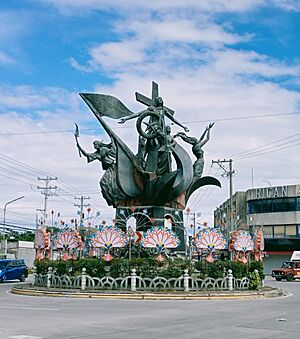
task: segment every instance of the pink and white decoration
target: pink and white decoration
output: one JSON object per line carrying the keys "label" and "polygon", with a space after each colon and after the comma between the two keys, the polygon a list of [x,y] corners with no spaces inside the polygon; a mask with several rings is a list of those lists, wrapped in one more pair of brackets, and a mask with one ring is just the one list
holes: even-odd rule
{"label": "pink and white decoration", "polygon": [[241,254],[241,257],[238,257],[238,260],[244,263],[248,263],[247,262],[246,254],[253,251],[254,249],[254,242],[249,232],[248,231],[240,230],[238,232],[234,241],[234,250],[240,254]]}
{"label": "pink and white decoration", "polygon": [[35,259],[37,260],[41,260],[45,258],[45,254],[50,251],[50,238],[49,234],[46,230],[42,229],[38,229],[36,232],[34,242],[34,247],[36,252]]}
{"label": "pink and white decoration", "polygon": [[162,252],[164,249],[171,248],[177,248],[180,243],[180,241],[175,232],[169,229],[167,229],[163,227],[153,227],[147,231],[143,236],[142,240],[141,241],[141,246],[145,248],[155,248],[158,250],[159,254],[157,258],[155,258],[159,261],[163,261],[164,257],[162,256]]}
{"label": "pink and white decoration", "polygon": [[214,228],[205,228],[207,229],[200,230],[195,237],[194,242],[194,246],[198,249],[204,249],[208,250],[208,256],[206,257],[206,261],[210,262],[214,262],[213,253],[216,250],[222,250],[226,248],[227,246],[227,242],[224,236],[221,232],[221,231]]}
{"label": "pink and white decoration", "polygon": [[264,260],[262,258],[264,247],[264,238],[263,233],[261,229],[258,229],[255,236],[254,241],[254,260],[256,261],[260,261]]}
{"label": "pink and white decoration", "polygon": [[120,229],[116,227],[112,226],[104,226],[99,229],[99,231],[94,234],[90,242],[92,249],[101,248],[105,249],[106,254],[102,257],[105,261],[109,261],[113,258],[110,253],[111,248],[116,248],[125,247],[127,243],[127,241],[126,234]]}
{"label": "pink and white decoration", "polygon": [[59,230],[55,237],[54,238],[54,248],[61,251],[63,255],[62,258],[63,260],[67,260],[71,258],[70,254],[70,250],[73,251],[73,259],[74,257],[75,250],[82,246],[82,240],[80,235],[78,231],[74,229],[67,226],[64,228]]}

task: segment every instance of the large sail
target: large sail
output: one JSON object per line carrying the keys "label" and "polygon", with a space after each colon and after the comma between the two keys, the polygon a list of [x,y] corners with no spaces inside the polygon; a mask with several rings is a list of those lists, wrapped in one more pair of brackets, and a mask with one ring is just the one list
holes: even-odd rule
{"label": "large sail", "polygon": [[128,109],[120,100],[115,97],[108,95],[101,94],[85,93],[80,93],[80,95],[90,108],[94,107],[93,111],[95,115],[102,116],[107,116],[113,119],[119,119],[130,115],[134,113]]}
{"label": "large sail", "polygon": [[[95,94],[91,96],[91,94],[80,94],[81,96],[95,115],[98,120],[110,137],[114,140],[116,147],[117,154],[116,155],[117,160],[117,164],[122,164],[122,166],[117,166],[117,177],[118,183],[123,192],[130,197],[138,197],[142,193],[137,184],[135,178],[137,179],[138,173],[138,165],[136,157],[123,141],[118,137],[102,118],[103,115],[113,117],[120,117],[128,115],[128,110],[127,112],[123,111],[124,115],[120,115],[122,110],[118,110],[114,111],[115,107],[114,105],[112,109],[109,114],[102,114],[105,106],[100,106],[95,104],[95,96],[104,96]],[[126,106],[119,102],[124,106],[118,106],[122,108]],[[111,97],[117,100],[117,98]],[[90,99],[92,98],[92,102]]]}

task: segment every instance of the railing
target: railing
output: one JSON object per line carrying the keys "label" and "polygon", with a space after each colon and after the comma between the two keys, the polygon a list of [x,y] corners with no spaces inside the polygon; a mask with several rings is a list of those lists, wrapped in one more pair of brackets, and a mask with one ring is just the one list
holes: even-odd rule
{"label": "railing", "polygon": [[132,268],[131,275],[124,277],[115,278],[108,276],[100,278],[91,276],[86,274],[86,269],[84,268],[79,276],[69,276],[67,275],[59,276],[53,273],[51,266],[46,275],[34,274],[34,285],[42,287],[63,289],[65,288],[87,290],[102,290],[137,291],[186,291],[184,292],[192,291],[221,290],[219,291],[245,290],[249,289],[250,282],[247,277],[240,279],[235,278],[232,274],[232,270],[229,269],[225,277],[216,279],[209,277],[203,279],[192,277],[188,274],[188,270],[184,270],[183,275],[178,278],[172,278],[168,279],[164,277],[147,278],[136,275],[136,270]]}

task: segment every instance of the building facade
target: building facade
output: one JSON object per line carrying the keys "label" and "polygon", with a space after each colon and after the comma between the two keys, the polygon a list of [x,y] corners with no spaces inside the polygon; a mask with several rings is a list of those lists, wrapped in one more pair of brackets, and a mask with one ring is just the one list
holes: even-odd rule
{"label": "building facade", "polygon": [[286,185],[282,186],[265,187],[249,189],[245,192],[237,192],[233,197],[233,201],[239,201],[238,205],[233,203],[232,213],[233,227],[219,217],[229,214],[228,206],[230,206],[229,199],[215,210],[214,215],[215,225],[220,225],[225,230],[236,228],[243,224],[251,231],[257,227],[262,226],[265,240],[265,253],[264,257],[265,271],[268,275],[272,269],[281,265],[283,261],[289,260],[293,251],[300,250],[300,185]]}

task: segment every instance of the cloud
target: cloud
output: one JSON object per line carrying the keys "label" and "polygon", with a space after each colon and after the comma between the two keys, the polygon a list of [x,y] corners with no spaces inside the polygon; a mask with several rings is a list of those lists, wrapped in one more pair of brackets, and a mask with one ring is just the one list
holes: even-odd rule
{"label": "cloud", "polygon": [[225,49],[220,51],[214,51],[210,53],[210,57],[212,61],[212,67],[214,67],[218,73],[237,74],[248,75],[258,75],[263,77],[298,76],[300,75],[300,66],[287,65],[277,60],[255,52],[253,51],[244,51]]}
{"label": "cloud", "polygon": [[207,18],[204,18],[203,23],[199,18],[195,19],[190,18],[188,19],[177,19],[161,18],[160,20],[136,21],[126,22],[122,24],[123,29],[127,26],[127,30],[135,35],[141,40],[146,40],[153,43],[162,42],[180,42],[212,44],[216,43],[227,44],[232,44],[246,40],[250,37],[248,36],[243,37],[237,34],[233,34],[225,31],[221,25],[217,25],[207,21]]}
{"label": "cloud", "polygon": [[69,57],[69,64],[75,69],[85,73],[89,73],[93,71],[93,68],[89,66],[82,65],[76,61],[72,56],[70,59]]}
{"label": "cloud", "polygon": [[282,9],[290,11],[300,11],[300,3],[298,1],[292,0],[272,0],[272,1],[274,4],[275,5],[282,8]]}
{"label": "cloud", "polygon": [[[81,121],[80,127],[87,127],[90,121],[94,121],[92,113],[87,118],[85,110],[79,107],[80,99],[78,95],[59,88],[37,88],[28,86],[10,87],[1,87],[0,141],[1,149],[6,154],[0,153],[1,169],[0,181],[2,189],[2,201],[8,201],[19,195],[26,195],[22,204],[24,213],[29,212],[35,215],[37,208],[43,208],[43,196],[36,186],[44,184],[36,179],[40,177],[57,176],[58,180],[50,183],[59,187],[59,197],[51,196],[47,205],[56,212],[60,211],[67,222],[76,214],[77,210],[74,206],[74,196],[86,192],[91,195],[90,203],[94,211],[101,209],[105,219],[112,214],[111,209],[107,207],[99,192],[99,176],[102,170],[100,164],[93,164],[89,167],[84,158],[79,158],[72,130],[74,126],[74,121]],[[92,142],[96,137],[93,131],[89,131],[89,135],[82,133],[80,137],[81,144],[89,151],[93,151]],[[33,227],[34,216],[28,224]],[[24,219],[23,224],[28,222],[29,217]],[[8,215],[10,221],[16,217]],[[58,130],[66,132],[50,133]],[[101,136],[101,131],[96,132]],[[23,163],[29,165],[24,167]]]}
{"label": "cloud", "polygon": [[96,66],[100,64],[103,69],[107,68],[112,69],[116,67],[121,68],[126,67],[126,65],[131,64],[139,63],[143,61],[144,53],[142,52],[144,44],[138,41],[125,41],[121,42],[112,42],[103,44],[99,46],[95,47],[90,50],[91,59],[89,63]]}
{"label": "cloud", "polygon": [[11,11],[0,11],[0,41],[2,45],[8,45],[23,36],[28,33],[29,23],[27,18],[25,14],[20,11],[18,13]]}
{"label": "cloud", "polygon": [[8,85],[2,85],[0,88],[0,102],[1,106],[0,111],[3,111],[9,108],[20,109],[27,109],[31,108],[43,110],[50,106],[55,109],[66,107],[74,106],[78,105],[79,97],[77,99],[77,93],[71,93],[61,88],[50,87],[38,88],[27,85],[14,86]]}
{"label": "cloud", "polygon": [[75,9],[77,11],[82,10],[106,10],[110,9],[125,10],[174,10],[185,10],[187,7],[203,11],[212,12],[224,12],[228,11],[233,12],[240,12],[249,10],[261,5],[267,4],[268,0],[232,0],[228,1],[224,0],[204,0],[200,1],[194,0],[167,0],[163,1],[159,0],[154,0],[150,2],[146,1],[130,0],[125,1],[119,0],[112,1],[106,0],[39,0],[40,2],[52,5],[58,8],[63,14],[72,14]]}
{"label": "cloud", "polygon": [[194,54],[199,55],[199,48],[207,48],[218,49],[226,45],[236,44],[251,39],[251,34],[240,35],[226,31],[224,27],[213,23],[206,19],[202,22],[184,19],[168,18],[162,18],[155,20],[127,21],[118,22],[115,26],[115,31],[124,39],[114,42],[108,42],[93,46],[88,52],[91,57],[85,65],[81,65],[73,58],[70,64],[75,68],[84,72],[99,68],[106,71],[121,72],[129,68],[138,72],[152,64],[159,62],[173,62],[174,58],[179,64],[184,59],[188,61],[193,58]]}
{"label": "cloud", "polygon": [[15,60],[10,56],[6,53],[0,50],[0,66],[1,64],[4,65],[9,65],[15,63]]}
{"label": "cloud", "polygon": [[[55,5],[63,11],[67,8],[81,12],[85,8],[99,10],[116,9],[119,20],[112,23],[114,38],[104,42],[87,41],[83,48],[87,47],[86,62],[79,63],[75,55],[69,59],[70,66],[83,73],[84,81],[90,72],[105,72],[108,82],[99,77],[98,84],[92,77],[89,90],[116,96],[130,109],[138,111],[145,107],[133,99],[135,90],[151,97],[151,80],[158,82],[166,105],[176,111],[175,117],[189,126],[191,135],[199,138],[209,121],[216,121],[210,141],[204,148],[206,162],[204,174],[216,176],[223,182],[223,189],[202,189],[193,195],[189,206],[195,211],[202,211],[204,216],[210,216],[214,207],[220,204],[228,197],[227,182],[215,168],[211,168],[211,160],[232,156],[234,163],[234,168],[237,172],[234,181],[234,190],[244,190],[251,187],[251,167],[254,167],[254,184],[258,186],[264,185],[262,180],[270,180],[273,185],[300,182],[298,152],[297,146],[280,151],[250,158],[234,155],[284,137],[298,133],[299,115],[282,115],[251,119],[236,119],[243,117],[294,112],[299,110],[300,96],[298,89],[289,84],[299,82],[299,65],[294,61],[288,63],[252,50],[246,43],[255,39],[255,31],[240,33],[230,25],[230,20],[219,25],[214,14],[224,12],[244,12],[270,3],[270,1],[108,1],[48,0],[43,3]],[[69,189],[66,203],[52,197],[49,206],[57,211],[63,207],[67,216],[74,215],[73,194],[99,189],[98,183],[103,172],[99,163],[86,164],[85,158],[79,158],[72,132],[66,133],[47,133],[53,130],[72,129],[76,120],[81,130],[80,142],[87,151],[93,151],[92,141],[97,138],[109,140],[108,136],[101,131],[95,117],[81,101],[77,94],[58,87],[34,87],[27,84],[23,86],[0,86],[0,142],[7,155],[66,181],[79,190],[72,194]],[[108,120],[109,124],[115,128],[119,135],[132,149],[136,150],[137,138],[134,120],[120,126],[116,121]],[[26,195],[31,193],[34,197],[31,207],[33,211],[43,205],[43,196],[26,184]],[[9,200],[13,192],[21,193],[16,183],[11,183],[11,190],[3,192],[3,199]],[[94,204],[113,214],[101,197],[97,195],[97,200]],[[191,147],[181,141],[177,141],[191,154]],[[96,131],[83,131],[87,127],[96,128]],[[173,125],[172,133],[181,129]],[[132,10],[138,8],[138,15],[132,14]],[[28,134],[32,132],[40,132],[40,134]],[[21,136],[16,133],[28,133]],[[279,149],[275,144],[273,150]],[[3,185],[8,183],[4,178]]]}

